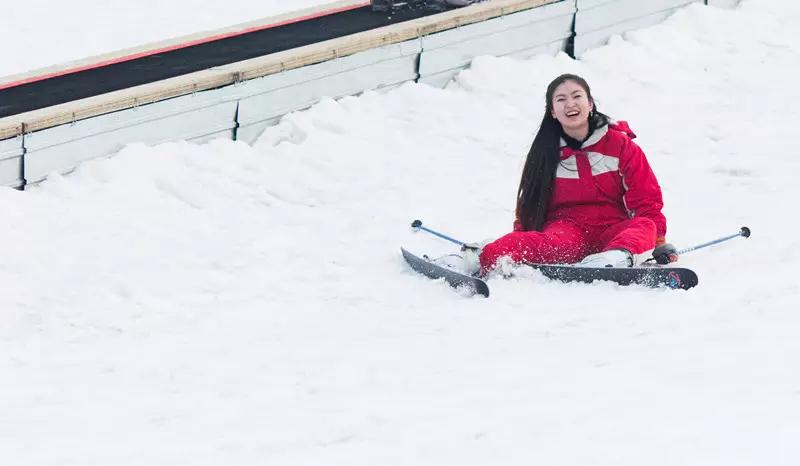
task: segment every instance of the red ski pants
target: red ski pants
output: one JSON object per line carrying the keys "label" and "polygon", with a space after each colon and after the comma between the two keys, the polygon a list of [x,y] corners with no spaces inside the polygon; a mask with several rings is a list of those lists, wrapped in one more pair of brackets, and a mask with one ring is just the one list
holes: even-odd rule
{"label": "red ski pants", "polygon": [[654,249],[656,240],[656,227],[654,222],[648,218],[641,217],[621,221],[610,226],[586,226],[563,220],[551,222],[545,225],[542,231],[514,231],[485,246],[480,257],[482,269],[486,271],[493,269],[499,257],[508,256],[515,262],[542,263],[576,263],[589,254],[615,249],[626,249],[635,256],[646,253]]}

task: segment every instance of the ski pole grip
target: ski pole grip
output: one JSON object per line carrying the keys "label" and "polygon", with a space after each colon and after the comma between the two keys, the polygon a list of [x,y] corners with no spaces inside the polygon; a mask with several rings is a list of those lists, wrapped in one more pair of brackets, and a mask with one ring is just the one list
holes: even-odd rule
{"label": "ski pole grip", "polygon": [[422,220],[415,220],[411,223],[411,227],[416,231],[422,230],[433,235],[445,240],[456,244],[461,246],[465,243],[456,239],[450,237],[444,234],[426,227],[422,225]]}

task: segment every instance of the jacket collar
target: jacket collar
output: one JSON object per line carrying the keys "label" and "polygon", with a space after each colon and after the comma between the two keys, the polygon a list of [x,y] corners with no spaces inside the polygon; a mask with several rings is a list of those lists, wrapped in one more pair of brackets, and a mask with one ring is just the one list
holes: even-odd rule
{"label": "jacket collar", "polygon": [[[586,148],[597,143],[607,134],[608,130],[608,126],[607,124],[595,129],[591,135],[582,144],[581,148]],[[560,140],[560,147],[562,148],[567,147],[567,144],[563,137]]]}

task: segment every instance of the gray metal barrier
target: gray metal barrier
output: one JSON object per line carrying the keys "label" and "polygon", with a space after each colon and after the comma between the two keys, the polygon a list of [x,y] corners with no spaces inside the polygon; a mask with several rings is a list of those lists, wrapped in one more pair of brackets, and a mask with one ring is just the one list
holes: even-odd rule
{"label": "gray metal barrier", "polygon": [[24,183],[23,172],[23,159],[24,149],[22,136],[17,136],[10,139],[0,140],[0,185],[18,188],[22,187]]}
{"label": "gray metal barrier", "polygon": [[577,0],[577,10],[575,18],[575,31],[574,54],[577,58],[587,50],[604,44],[612,35],[657,24],[663,21],[677,9],[700,0]]}

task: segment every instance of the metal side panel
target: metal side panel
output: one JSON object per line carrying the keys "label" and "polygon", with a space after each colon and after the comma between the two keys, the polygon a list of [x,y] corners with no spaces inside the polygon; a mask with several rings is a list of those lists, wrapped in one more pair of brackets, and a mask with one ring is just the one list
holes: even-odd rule
{"label": "metal side panel", "polygon": [[[575,0],[576,6],[578,11],[584,11],[597,8],[607,8],[614,5],[624,3],[629,8],[634,5],[641,3],[644,10],[639,11],[653,11],[664,8],[663,4],[669,6],[670,2],[674,8],[674,6],[681,3],[681,0]],[[683,0],[683,3],[687,3],[687,0]]]}
{"label": "metal side panel", "polygon": [[423,53],[451,45],[456,45],[464,40],[473,39],[498,33],[542,22],[556,18],[571,17],[575,12],[574,3],[570,1],[549,4],[515,13],[433,34],[421,37]]}
{"label": "metal side panel", "polygon": [[[283,115],[281,115],[269,119],[252,123],[240,125],[237,131],[237,140],[250,144],[254,144],[257,140],[268,127],[276,125],[279,123]],[[397,83],[399,84],[388,85],[380,87],[376,92],[387,92],[399,87],[403,83]]]}
{"label": "metal side panel", "polygon": [[196,140],[215,135],[232,138],[235,121],[237,102],[229,97],[230,89],[225,88],[167,100],[144,106],[92,118],[24,135],[26,153],[24,167],[28,183],[41,181],[51,172],[67,173],[84,161],[113,154],[129,143],[138,142],[153,144],[182,139]]}
{"label": "metal side panel", "polygon": [[549,14],[524,12],[437,34],[423,39],[423,49],[420,59],[420,81],[430,83],[441,80],[431,78],[448,72],[452,75],[459,70],[467,67],[475,57],[483,55],[502,56],[506,55],[529,56],[536,50],[553,43],[561,42],[563,46],[571,35],[573,12],[572,3],[564,2],[538,8],[530,11],[549,9]]}
{"label": "metal side panel", "polygon": [[417,78],[417,63],[420,47],[416,40],[371,50],[350,56],[249,81],[240,85],[238,121],[241,129],[279,117],[287,113],[309,107],[324,97],[336,98],[355,94],[367,90],[391,86]]}
{"label": "metal side panel", "polygon": [[[509,54],[509,56],[522,59],[529,58],[535,55],[540,54],[554,55],[558,52],[564,50],[566,45],[567,39],[558,40],[558,41],[517,52]],[[419,79],[419,82],[435,87],[443,88],[462,71],[465,67],[458,67],[445,70],[437,73],[429,74]]]}
{"label": "metal side panel", "polygon": [[188,141],[197,144],[201,144],[209,142],[216,139],[225,139],[234,140],[234,132],[233,128],[229,127],[215,132],[210,132],[205,134],[184,138]]}
{"label": "metal side panel", "polygon": [[707,3],[710,6],[721,8],[734,9],[740,4],[740,0],[708,0]]}
{"label": "metal side panel", "polygon": [[0,141],[0,186],[5,186],[17,188],[24,184],[23,173],[23,156],[24,152],[23,143],[23,138],[20,136],[13,138]]}
{"label": "metal side panel", "polygon": [[672,14],[674,10],[669,10],[656,13],[624,22],[614,24],[608,27],[588,33],[576,35],[574,39],[574,56],[579,57],[589,49],[601,46],[606,44],[611,36],[622,33],[651,26],[662,22]]}
{"label": "metal side panel", "polygon": [[275,117],[270,119],[242,126],[241,125],[237,131],[237,140],[249,144],[254,144],[257,140],[268,127],[277,125],[280,121],[281,117]]}
{"label": "metal side panel", "polygon": [[[319,80],[328,76],[367,67],[380,62],[406,58],[415,58],[421,50],[421,43],[418,38],[408,41],[374,48],[346,56],[269,75],[259,78],[248,80],[240,84],[237,95],[240,99],[258,95],[278,89],[296,85],[303,82]],[[213,68],[217,70],[235,69],[236,64]]]}
{"label": "metal side panel", "polygon": [[587,34],[591,32],[605,29],[617,24],[621,24],[658,13],[668,11],[693,3],[700,0],[615,0],[611,1],[589,0],[577,0],[577,12],[575,18],[575,30],[577,35]]}

